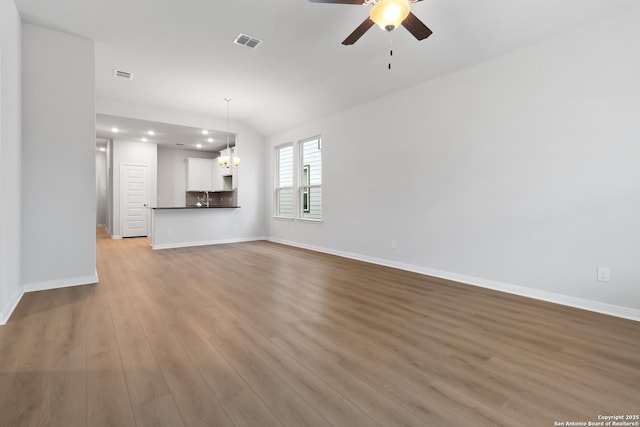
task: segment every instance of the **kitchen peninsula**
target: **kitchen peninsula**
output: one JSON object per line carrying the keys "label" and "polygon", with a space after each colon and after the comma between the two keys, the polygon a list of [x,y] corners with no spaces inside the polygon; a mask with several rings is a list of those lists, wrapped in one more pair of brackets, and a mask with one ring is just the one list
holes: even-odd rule
{"label": "kitchen peninsula", "polygon": [[211,206],[207,207],[183,206],[170,206],[166,207],[151,207],[151,245],[153,249],[162,249],[238,242],[233,236],[237,233],[238,225],[238,210],[241,206]]}
{"label": "kitchen peninsula", "polygon": [[[185,178],[181,203],[175,198],[168,203],[163,203],[151,208],[151,225],[150,229],[151,245],[153,249],[163,249],[235,242],[240,220],[239,221],[237,186],[238,179],[237,174],[239,159],[233,157],[233,150],[227,149],[220,153],[220,158],[216,159],[185,157],[184,165]],[[219,161],[225,157],[226,161]]]}

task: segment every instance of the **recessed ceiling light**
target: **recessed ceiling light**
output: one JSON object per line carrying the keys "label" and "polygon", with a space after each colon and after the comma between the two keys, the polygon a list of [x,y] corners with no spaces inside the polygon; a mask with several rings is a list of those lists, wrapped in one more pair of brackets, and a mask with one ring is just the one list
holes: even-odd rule
{"label": "recessed ceiling light", "polygon": [[119,131],[119,129],[115,127],[111,128],[111,131],[114,133],[118,133]]}
{"label": "recessed ceiling light", "polygon": [[202,148],[202,144],[197,144],[196,147],[198,148]]}
{"label": "recessed ceiling light", "polygon": [[208,138],[207,141],[211,143],[215,141],[214,140],[213,138]]}
{"label": "recessed ceiling light", "polygon": [[202,134],[204,135],[208,135],[209,131],[205,129],[206,130],[202,130]]}
{"label": "recessed ceiling light", "polygon": [[106,151],[106,148],[105,147],[101,147],[100,146],[99,151],[104,152]]}
{"label": "recessed ceiling light", "polygon": [[149,130],[147,133],[148,135],[153,136],[155,134],[153,130]]}
{"label": "recessed ceiling light", "polygon": [[147,142],[148,140],[148,139],[144,137],[141,139],[143,142]]}

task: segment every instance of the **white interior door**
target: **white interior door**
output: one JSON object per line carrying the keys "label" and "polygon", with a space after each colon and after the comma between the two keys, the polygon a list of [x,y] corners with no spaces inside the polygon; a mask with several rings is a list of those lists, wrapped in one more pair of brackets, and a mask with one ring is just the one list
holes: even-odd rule
{"label": "white interior door", "polygon": [[120,209],[121,227],[121,232],[123,237],[148,236],[148,219],[149,215],[147,206],[148,204],[148,165],[120,164],[120,193],[121,205]]}

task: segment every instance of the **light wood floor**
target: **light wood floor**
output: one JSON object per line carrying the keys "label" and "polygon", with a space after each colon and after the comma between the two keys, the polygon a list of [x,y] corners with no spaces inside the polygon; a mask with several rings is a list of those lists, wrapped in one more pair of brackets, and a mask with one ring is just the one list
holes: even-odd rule
{"label": "light wood floor", "polygon": [[597,421],[597,415],[640,413],[640,323],[619,319],[358,262],[264,242],[159,251],[150,250],[147,239],[110,240],[101,229],[98,234],[98,270],[101,284],[26,294],[8,324],[0,329],[0,426],[28,426],[346,426],[553,426],[555,421]]}

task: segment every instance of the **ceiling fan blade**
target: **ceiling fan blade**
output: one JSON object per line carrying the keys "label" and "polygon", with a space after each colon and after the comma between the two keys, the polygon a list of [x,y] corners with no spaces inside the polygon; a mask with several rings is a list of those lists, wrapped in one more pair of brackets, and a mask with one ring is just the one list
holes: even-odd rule
{"label": "ceiling fan blade", "polygon": [[309,2],[314,3],[336,4],[348,4],[359,5],[363,5],[363,0],[309,0]]}
{"label": "ceiling fan blade", "polygon": [[368,16],[341,44],[345,45],[351,45],[355,43],[366,31],[374,25],[374,23]]}
{"label": "ceiling fan blade", "polygon": [[411,12],[409,14],[402,23],[402,24],[416,39],[421,40],[425,39],[431,35],[432,31],[420,20]]}

